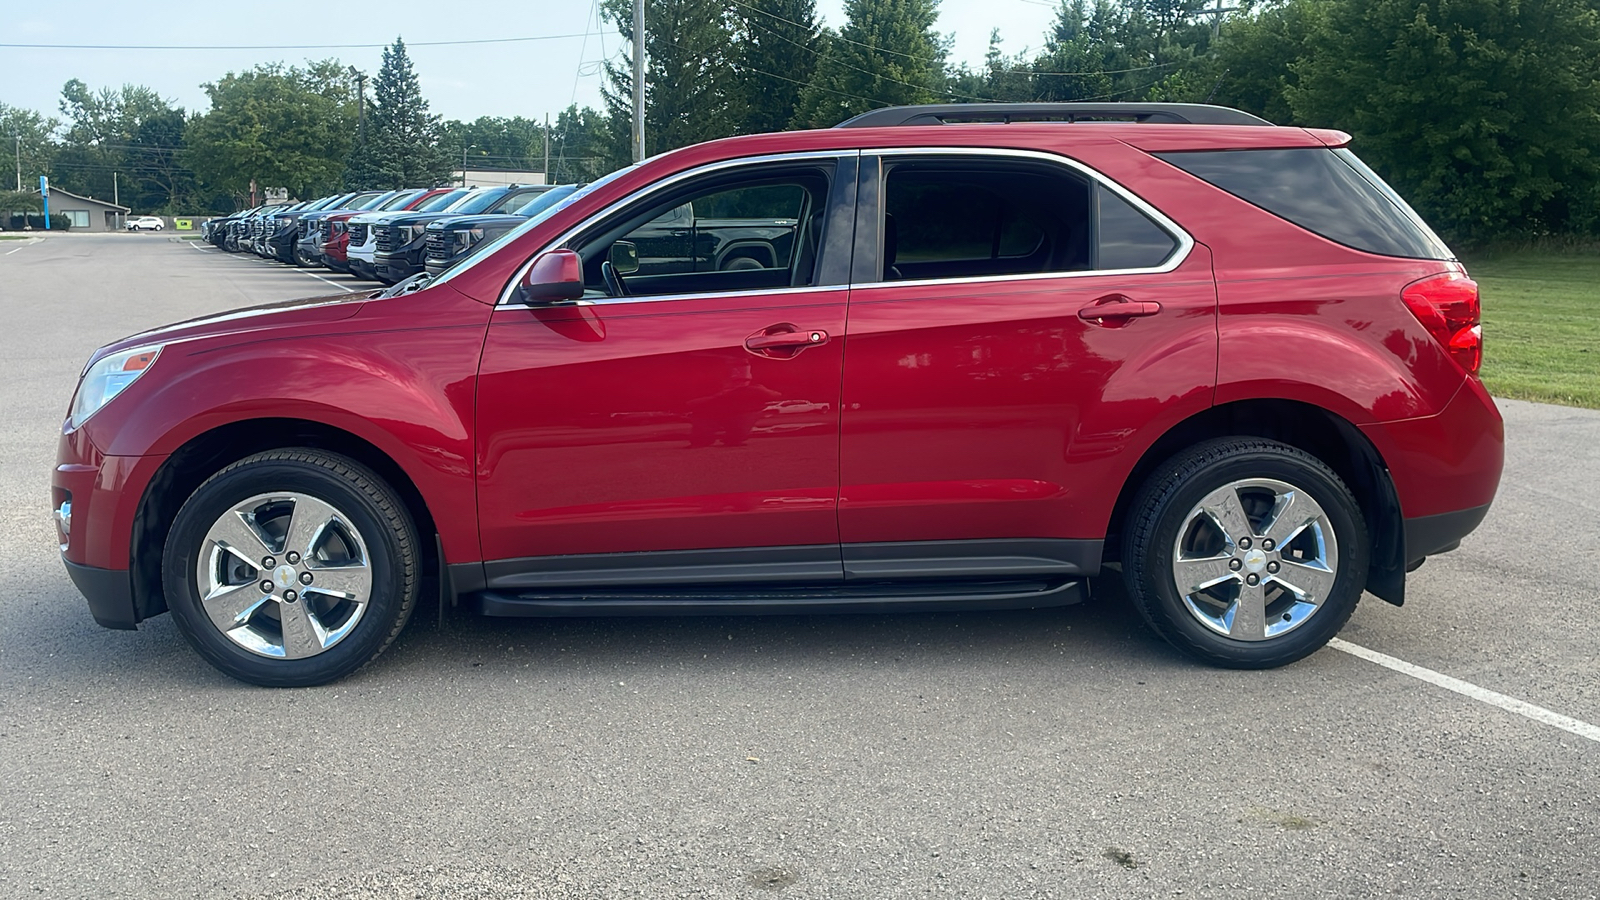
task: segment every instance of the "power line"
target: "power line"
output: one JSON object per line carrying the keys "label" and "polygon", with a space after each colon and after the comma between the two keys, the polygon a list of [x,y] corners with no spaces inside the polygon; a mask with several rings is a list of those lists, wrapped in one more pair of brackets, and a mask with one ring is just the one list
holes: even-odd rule
{"label": "power line", "polygon": [[[941,61],[936,57],[926,57],[879,47],[843,37],[841,32],[830,35],[830,39],[872,50],[879,53],[890,54],[925,63],[935,63]],[[739,0],[728,0],[735,5],[775,20],[809,30],[817,26],[808,26],[804,24],[749,5]]]}
{"label": "power line", "polygon": [[[985,102],[995,102],[991,99],[977,96],[937,90],[926,85],[903,81],[853,65],[836,56],[833,61],[847,68],[873,77],[883,81],[924,90],[947,97]],[[769,34],[807,51],[820,58],[824,56],[823,51],[795,41],[767,26],[758,26],[765,28]],[[894,52],[875,48],[868,48],[878,52]],[[931,62],[931,60],[921,60],[925,62]],[[919,59],[915,57],[908,58]]]}
{"label": "power line", "polygon": [[[383,49],[391,45],[385,43],[375,44],[260,45],[132,45],[0,43],[0,48],[25,49],[106,50],[213,51],[267,50]],[[590,32],[503,38],[443,41],[426,41],[410,43],[406,47],[452,46],[494,44],[584,38]]]}

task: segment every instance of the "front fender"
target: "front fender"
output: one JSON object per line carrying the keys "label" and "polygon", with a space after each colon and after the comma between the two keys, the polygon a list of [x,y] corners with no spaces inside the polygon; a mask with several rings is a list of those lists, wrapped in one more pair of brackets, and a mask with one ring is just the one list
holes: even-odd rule
{"label": "front fender", "polygon": [[155,367],[82,427],[89,439],[109,457],[167,457],[195,439],[218,428],[256,420],[304,420],[347,432],[381,450],[410,477],[439,526],[452,561],[478,558],[473,462],[474,386],[489,308],[442,286],[431,291],[369,304],[362,315],[310,332],[231,335],[176,343],[165,348]]}

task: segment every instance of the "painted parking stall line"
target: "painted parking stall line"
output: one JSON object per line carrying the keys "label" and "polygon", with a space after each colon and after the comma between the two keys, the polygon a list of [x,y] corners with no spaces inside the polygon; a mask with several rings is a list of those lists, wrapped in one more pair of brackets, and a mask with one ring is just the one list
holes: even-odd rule
{"label": "painted parking stall line", "polygon": [[1563,730],[1600,744],[1600,727],[1555,712],[1550,710],[1399,659],[1335,637],[1328,643],[1329,647],[1470,698],[1541,723]]}
{"label": "painted parking stall line", "polygon": [[[316,279],[334,287],[345,293],[354,293],[356,289],[351,288],[313,273],[296,268],[286,270]],[[254,262],[277,269],[281,268],[270,261],[257,258]],[[209,252],[210,248],[195,246],[193,242],[187,242],[195,249],[202,252]]]}

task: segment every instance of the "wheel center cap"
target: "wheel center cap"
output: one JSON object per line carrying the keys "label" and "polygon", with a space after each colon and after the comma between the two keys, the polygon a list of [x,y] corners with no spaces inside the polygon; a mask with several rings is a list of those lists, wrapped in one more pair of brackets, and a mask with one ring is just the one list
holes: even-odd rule
{"label": "wheel center cap", "polygon": [[297,570],[292,566],[286,564],[279,566],[273,570],[272,579],[276,586],[281,590],[293,587],[297,579]]}
{"label": "wheel center cap", "polygon": [[1243,554],[1242,561],[1245,568],[1252,573],[1259,574],[1265,569],[1268,560],[1265,552],[1258,548],[1253,548]]}

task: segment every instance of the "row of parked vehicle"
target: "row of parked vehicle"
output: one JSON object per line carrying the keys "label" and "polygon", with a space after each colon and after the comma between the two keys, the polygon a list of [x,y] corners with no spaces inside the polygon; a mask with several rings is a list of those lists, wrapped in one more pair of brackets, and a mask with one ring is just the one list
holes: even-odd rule
{"label": "row of parked vehicle", "polygon": [[424,271],[436,276],[528,218],[577,190],[581,185],[513,185],[477,187],[444,187],[350,192],[309,201],[263,205],[202,224],[202,237],[228,252],[253,252],[262,257],[301,267],[320,267],[392,285]]}

